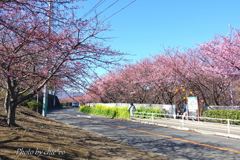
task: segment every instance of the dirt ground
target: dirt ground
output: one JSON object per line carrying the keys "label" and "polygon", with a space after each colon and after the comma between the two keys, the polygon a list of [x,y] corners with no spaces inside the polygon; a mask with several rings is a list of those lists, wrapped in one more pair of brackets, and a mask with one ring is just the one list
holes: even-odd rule
{"label": "dirt ground", "polygon": [[171,159],[151,152],[147,152],[136,149],[126,144],[85,130],[50,119],[42,116],[24,107],[17,108],[16,121],[17,127],[7,127],[6,120],[6,116],[4,112],[4,108],[0,104],[0,160],[8,160],[13,159],[17,160],[28,159],[35,160],[39,159],[43,160],[62,159],[69,159],[89,160],[93,159],[106,160],[155,160],[169,160]]}

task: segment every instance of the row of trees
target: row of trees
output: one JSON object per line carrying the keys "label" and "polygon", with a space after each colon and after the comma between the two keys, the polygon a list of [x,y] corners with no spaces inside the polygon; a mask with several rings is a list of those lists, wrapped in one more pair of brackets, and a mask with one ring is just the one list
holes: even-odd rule
{"label": "row of trees", "polygon": [[120,102],[149,103],[172,104],[182,105],[182,104],[187,96],[198,96],[202,105],[240,105],[239,93],[240,59],[240,30],[236,29],[231,29],[230,33],[226,36],[218,35],[210,41],[202,44],[198,44],[195,48],[180,49],[179,47],[171,48],[164,48],[164,51],[160,54],[133,64],[128,64],[122,67],[117,68],[105,75],[101,78],[94,81],[86,94],[82,97],[82,101],[87,102],[106,102],[111,103]]}
{"label": "row of trees", "polygon": [[123,53],[113,50],[109,47],[102,44],[105,39],[100,32],[108,31],[109,26],[98,20],[97,16],[87,19],[82,19],[78,17],[76,11],[82,9],[76,5],[84,0],[10,0],[0,1],[0,88],[5,94],[4,106],[7,112],[8,126],[15,125],[15,113],[17,105],[25,100],[30,98],[40,92],[45,85],[53,86],[59,89],[78,87],[82,89],[86,86],[87,80],[94,75],[94,69],[98,67],[106,67],[117,62]]}

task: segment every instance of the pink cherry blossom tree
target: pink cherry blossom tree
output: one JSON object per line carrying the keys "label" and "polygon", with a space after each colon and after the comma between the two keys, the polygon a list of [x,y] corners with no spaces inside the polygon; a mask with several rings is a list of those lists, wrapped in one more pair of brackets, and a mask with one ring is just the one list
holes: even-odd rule
{"label": "pink cherry blossom tree", "polygon": [[178,83],[181,87],[179,88],[184,88],[186,91],[185,96],[189,95],[190,92],[193,92],[195,96],[198,96],[199,98],[204,100],[206,105],[211,104],[218,105],[222,105],[226,104],[223,99],[226,95],[226,91],[229,87],[230,82],[233,80],[220,75],[207,72],[203,69],[206,65],[212,65],[200,60],[209,57],[203,56],[198,48],[194,49],[187,49],[183,51],[185,52],[180,52],[178,48],[169,49],[165,51],[170,59],[167,64],[168,68],[173,70],[175,75],[178,77]]}
{"label": "pink cherry blossom tree", "polygon": [[27,99],[33,97],[36,93],[40,92],[44,85],[47,84],[61,88],[74,87],[84,88],[87,84],[87,80],[93,76],[95,67],[107,67],[118,62],[122,53],[112,50],[101,42],[104,38],[99,34],[108,30],[109,26],[105,26],[102,22],[97,19],[97,16],[87,20],[83,20],[77,17],[75,11],[80,7],[73,6],[73,2],[81,2],[77,1],[59,0],[49,5],[48,1],[22,0],[13,0],[11,1],[1,1],[0,6],[1,11],[0,14],[0,74],[1,79],[0,83],[0,87],[6,91],[5,101],[4,105],[6,109],[9,126],[15,125],[15,113],[17,105]]}
{"label": "pink cherry blossom tree", "polygon": [[139,103],[159,103],[176,104],[181,107],[185,101],[183,98],[187,96],[196,96],[204,102],[204,105],[233,105],[239,103],[232,100],[234,96],[236,100],[239,93],[238,89],[239,87],[239,47],[239,39],[240,31],[236,29],[232,29],[229,35],[225,36],[221,35],[216,36],[213,40],[198,45],[194,48],[189,48],[183,49],[178,47],[172,48],[167,48],[160,54],[155,56],[151,59],[145,59],[134,64],[129,64],[124,67],[119,68],[102,78],[101,85],[97,85],[98,87],[103,86],[100,92],[103,97],[107,97],[110,99],[105,99],[106,102],[129,102],[129,100]]}
{"label": "pink cherry blossom tree", "polygon": [[204,44],[199,44],[199,47],[201,50],[202,55],[209,58],[201,59],[206,62],[211,62],[211,67],[210,65],[205,67],[205,69],[216,73],[219,74],[227,76],[239,76],[240,70],[240,60],[239,62],[240,55],[239,51],[240,49],[239,45],[240,39],[240,30],[231,28],[229,34],[225,36],[223,35],[218,35],[213,38],[210,42],[202,43]]}

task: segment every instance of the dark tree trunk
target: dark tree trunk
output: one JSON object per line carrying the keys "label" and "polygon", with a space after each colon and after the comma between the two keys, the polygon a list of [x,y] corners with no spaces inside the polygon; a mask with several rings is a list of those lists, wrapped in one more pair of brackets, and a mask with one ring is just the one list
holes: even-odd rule
{"label": "dark tree trunk", "polygon": [[8,103],[10,104],[8,107],[7,122],[9,127],[10,126],[16,126],[15,121],[15,117],[16,107],[17,105],[13,102]]}

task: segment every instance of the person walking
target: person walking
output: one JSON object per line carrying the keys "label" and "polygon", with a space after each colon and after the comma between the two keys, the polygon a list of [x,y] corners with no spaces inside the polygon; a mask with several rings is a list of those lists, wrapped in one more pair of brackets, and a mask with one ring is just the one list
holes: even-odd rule
{"label": "person walking", "polygon": [[129,112],[130,110],[130,118],[132,118],[135,110],[136,110],[136,109],[133,103],[132,102],[128,108]]}
{"label": "person walking", "polygon": [[183,119],[185,119],[186,114],[188,117],[187,112],[187,105],[185,103],[183,106]]}

